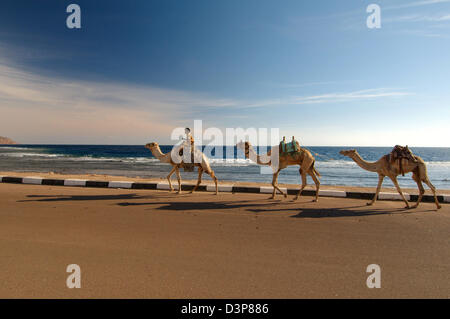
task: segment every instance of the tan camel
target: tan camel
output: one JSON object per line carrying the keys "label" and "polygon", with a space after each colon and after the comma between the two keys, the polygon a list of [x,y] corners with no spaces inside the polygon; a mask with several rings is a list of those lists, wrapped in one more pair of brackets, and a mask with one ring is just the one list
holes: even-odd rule
{"label": "tan camel", "polygon": [[301,150],[297,153],[285,155],[279,153],[278,168],[272,166],[271,155],[279,151],[279,145],[271,147],[267,154],[262,156],[257,154],[250,143],[240,141],[237,146],[245,151],[245,158],[256,159],[256,163],[260,165],[266,165],[271,166],[274,171],[272,183],[273,188],[273,192],[270,198],[271,199],[275,198],[276,189],[286,198],[287,194],[282,191],[278,186],[278,182],[277,182],[280,171],[288,166],[295,165],[299,165],[300,167],[299,171],[302,179],[302,185],[295,199],[297,200],[306,186],[307,184],[307,173],[311,176],[316,186],[316,196],[313,201],[317,202],[319,193],[320,183],[318,176],[320,177],[320,173],[314,168],[315,159],[309,151],[299,146],[297,141],[298,149]]}
{"label": "tan camel", "polygon": [[[391,164],[389,160],[389,155],[385,155],[375,162],[368,162],[362,159],[356,150],[343,150],[339,153],[350,158],[359,166],[365,170],[378,173],[379,178],[375,196],[373,198],[367,205],[373,205],[377,200],[381,187],[383,181],[386,176],[390,178],[394,184],[398,192],[406,204],[406,208],[410,208],[409,204],[401,190],[397,180],[397,176],[402,173],[398,162]],[[412,172],[412,178],[417,184],[419,191],[419,196],[416,204],[412,208],[417,208],[425,192],[422,182],[428,185],[433,193],[437,209],[442,208],[438,201],[435,188],[431,183],[428,177],[425,163],[422,158],[415,156],[416,162],[402,158],[402,164],[403,172],[406,173]]]}
{"label": "tan camel", "polygon": [[[155,157],[163,163],[168,163],[172,165],[172,169],[167,177],[169,183],[170,191],[174,191],[170,179],[175,171],[177,177],[178,183],[178,194],[181,193],[181,181],[180,168],[183,168],[185,164],[181,161],[180,163],[175,163],[172,158],[171,152],[163,154],[157,142],[145,144],[145,147],[149,149]],[[215,193],[217,196],[218,192],[218,182],[213,170],[211,169],[208,158],[201,152],[196,148],[196,157],[201,154],[202,163],[194,163],[194,165],[198,167],[198,180],[196,186],[192,189],[191,193],[197,190],[201,182],[203,172],[209,174],[214,181],[216,190]]]}

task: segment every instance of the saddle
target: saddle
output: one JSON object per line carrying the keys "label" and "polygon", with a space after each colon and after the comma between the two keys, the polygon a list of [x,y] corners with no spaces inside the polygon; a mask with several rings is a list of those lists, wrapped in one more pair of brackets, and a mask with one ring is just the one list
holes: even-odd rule
{"label": "saddle", "polygon": [[[192,162],[188,163],[183,162],[183,166],[182,166],[185,172],[190,172],[194,171],[195,166],[194,161],[194,147],[191,146],[191,151],[190,153],[191,161]],[[181,147],[179,151],[179,156],[182,157],[183,157],[183,147]]]}
{"label": "saddle", "polygon": [[412,152],[408,147],[407,144],[405,147],[398,145],[396,145],[388,156],[389,157],[389,161],[392,165],[393,164],[397,161],[402,175],[403,177],[405,175],[402,162],[403,159],[416,163],[418,162],[416,158]]}
{"label": "saddle", "polygon": [[279,147],[279,154],[282,155],[295,155],[295,154],[300,152],[300,145],[298,141],[296,141],[294,135],[292,138],[292,141],[288,143],[286,143],[285,137],[283,137],[283,141],[280,142]]}

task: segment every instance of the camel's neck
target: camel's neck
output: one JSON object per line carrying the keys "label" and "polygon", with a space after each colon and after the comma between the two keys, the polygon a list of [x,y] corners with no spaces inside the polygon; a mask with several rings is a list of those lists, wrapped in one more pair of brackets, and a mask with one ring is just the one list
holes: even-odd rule
{"label": "camel's neck", "polygon": [[159,160],[162,162],[166,163],[170,163],[170,153],[165,154],[163,153],[162,152],[159,146],[151,148],[151,150],[152,154]]}
{"label": "camel's neck", "polygon": [[249,145],[249,158],[253,161],[260,165],[271,165],[270,156],[266,155],[262,156],[258,155],[254,149],[253,146]]}
{"label": "camel's neck", "polygon": [[377,166],[376,162],[368,162],[362,159],[360,155],[357,153],[352,157],[351,157],[356,163],[359,166],[363,169],[369,171],[373,172],[377,172]]}

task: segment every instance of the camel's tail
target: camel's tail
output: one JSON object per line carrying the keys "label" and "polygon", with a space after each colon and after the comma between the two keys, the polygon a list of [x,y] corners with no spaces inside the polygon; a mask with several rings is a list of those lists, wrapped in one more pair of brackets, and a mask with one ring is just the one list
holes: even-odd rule
{"label": "camel's tail", "polygon": [[319,177],[321,177],[321,175],[316,169],[314,165],[315,165],[315,161],[314,160],[312,167],[313,170],[315,174]]}

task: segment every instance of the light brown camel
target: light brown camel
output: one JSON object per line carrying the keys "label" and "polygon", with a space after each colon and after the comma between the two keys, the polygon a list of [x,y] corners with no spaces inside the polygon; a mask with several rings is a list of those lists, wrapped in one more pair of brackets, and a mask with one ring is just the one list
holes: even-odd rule
{"label": "light brown camel", "polygon": [[270,198],[271,199],[275,198],[276,189],[286,198],[287,194],[282,191],[278,186],[278,182],[277,182],[280,171],[288,166],[295,165],[299,165],[300,167],[299,171],[302,179],[302,185],[295,199],[297,200],[306,186],[307,184],[307,173],[311,176],[316,186],[316,196],[313,201],[317,202],[319,193],[320,183],[318,176],[320,177],[320,173],[314,168],[315,159],[309,151],[299,146],[298,141],[297,143],[299,151],[298,153],[283,155],[285,154],[279,154],[278,164],[278,168],[274,167],[271,159],[272,155],[279,151],[279,145],[273,146],[262,159],[262,156],[257,154],[250,143],[240,141],[237,146],[245,151],[245,157],[253,160],[256,159],[256,163],[260,165],[267,165],[272,167],[274,171],[272,183],[273,188],[273,192]]}
{"label": "light brown camel", "polygon": [[[375,162],[368,162],[362,159],[356,150],[343,150],[339,153],[350,158],[359,166],[365,170],[378,173],[379,178],[375,196],[373,198],[367,205],[373,205],[377,200],[381,187],[383,181],[386,176],[390,178],[394,184],[398,192],[406,204],[406,208],[411,208],[401,190],[397,180],[397,176],[402,173],[398,162],[391,164],[388,158],[390,155],[385,155]],[[412,177],[419,189],[419,196],[417,202],[412,208],[417,208],[425,192],[422,182],[428,185],[433,193],[437,209],[442,208],[438,201],[435,188],[429,180],[425,163],[422,158],[415,156],[416,162],[410,160],[402,159],[402,166],[404,173],[413,172]]]}
{"label": "light brown camel", "polygon": [[[176,173],[178,182],[178,195],[181,191],[181,181],[180,168],[184,167],[184,162],[176,163],[173,161],[171,152],[163,154],[157,142],[145,144],[145,147],[149,149],[155,157],[163,163],[168,163],[172,165],[172,169],[167,177],[169,183],[170,191],[174,191],[170,179],[174,172]],[[194,165],[198,167],[198,180],[196,186],[192,189],[191,193],[197,190],[201,182],[203,172],[209,174],[213,180],[215,184],[215,194],[218,195],[218,182],[213,170],[211,169],[208,158],[201,152],[197,149],[195,149],[196,157],[201,156],[201,163],[194,163]]]}

